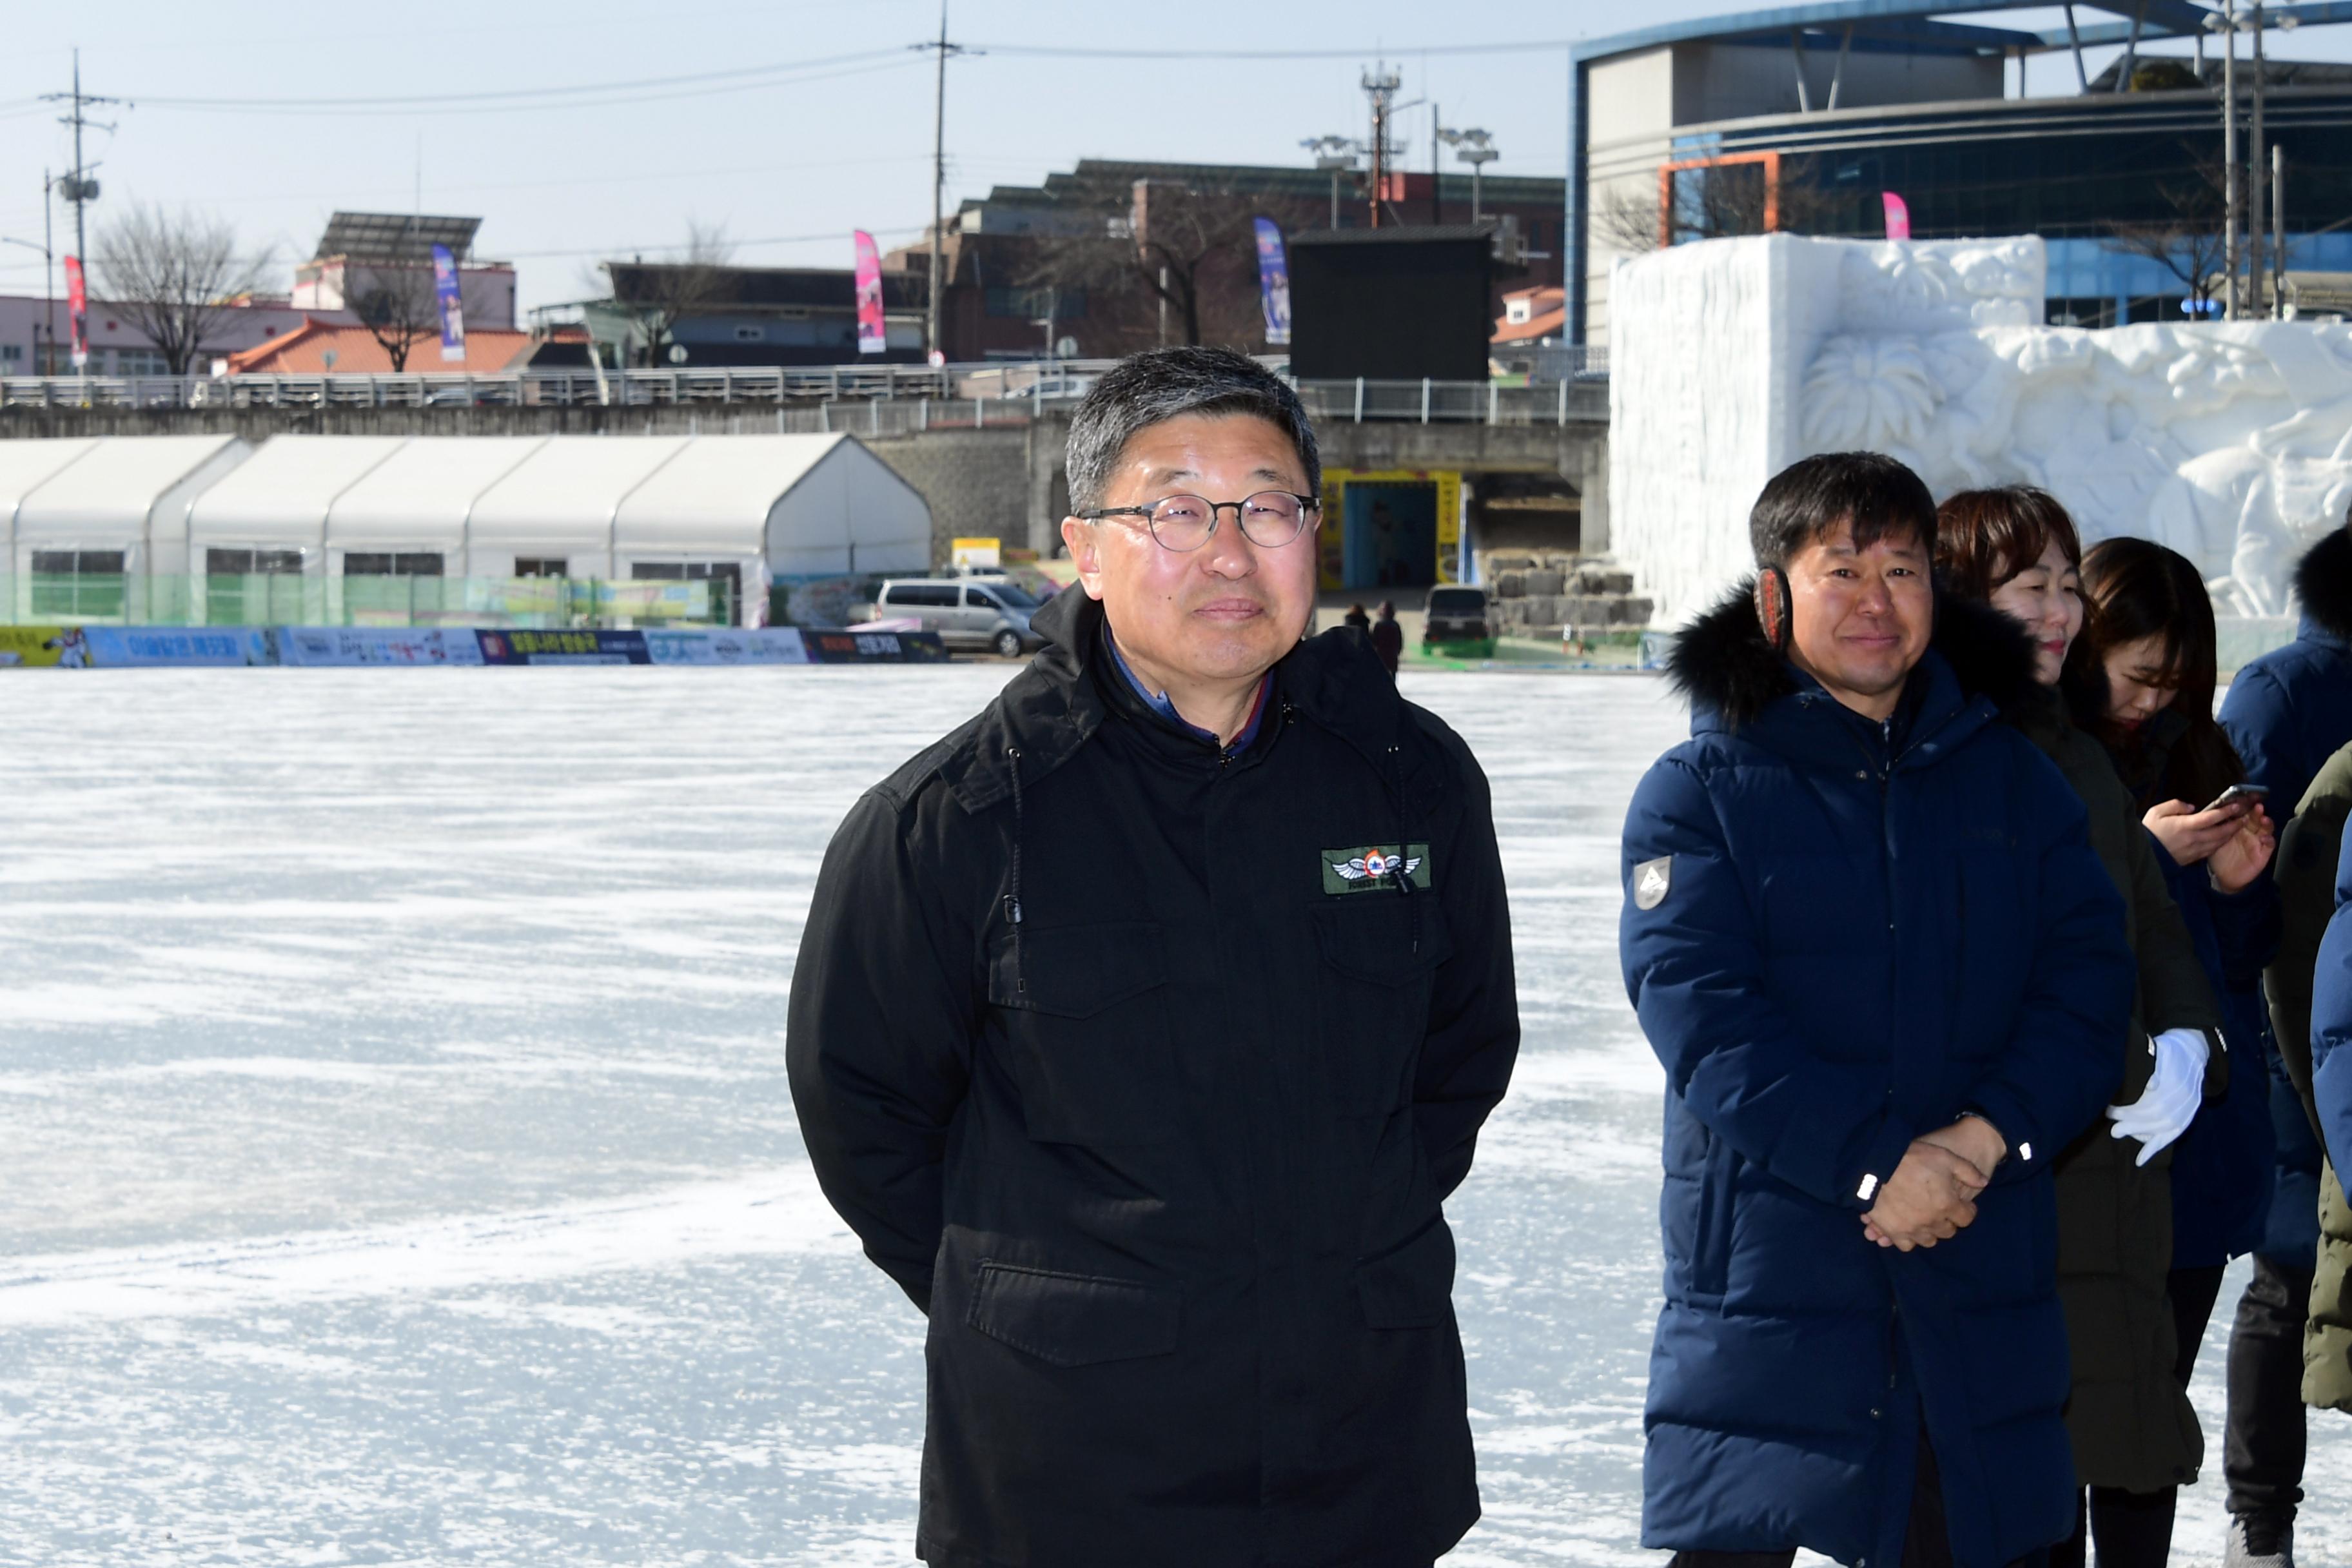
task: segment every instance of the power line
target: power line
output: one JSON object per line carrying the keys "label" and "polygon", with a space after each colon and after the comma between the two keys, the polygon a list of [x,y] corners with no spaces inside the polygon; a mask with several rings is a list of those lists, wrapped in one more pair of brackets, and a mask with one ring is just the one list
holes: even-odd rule
{"label": "power line", "polygon": [[259,99],[194,98],[143,96],[138,101],[152,107],[266,110],[437,108],[602,93],[629,92],[749,79],[883,59],[898,59],[902,53],[895,47],[709,72],[533,89],[516,89],[427,95]]}
{"label": "power line", "polygon": [[[593,256],[617,259],[625,255],[635,256],[687,250],[692,242],[678,242],[657,245],[607,245],[585,248],[509,253],[500,258],[512,260],[562,258]],[[814,234],[727,241],[731,247],[744,247],[847,240],[848,230],[831,230]],[[923,232],[919,225],[867,231],[879,235],[912,235]]]}
{"label": "power line", "polygon": [[1570,49],[1577,42],[1571,38],[1433,46],[1414,49],[1383,46],[1367,48],[1324,48],[1273,49],[1255,47],[1163,49],[1101,48],[989,43],[971,46],[975,52],[1035,58],[1143,60],[1240,59],[1255,60],[1359,59],[1365,54],[1396,53],[1401,55],[1449,56],[1507,54]]}

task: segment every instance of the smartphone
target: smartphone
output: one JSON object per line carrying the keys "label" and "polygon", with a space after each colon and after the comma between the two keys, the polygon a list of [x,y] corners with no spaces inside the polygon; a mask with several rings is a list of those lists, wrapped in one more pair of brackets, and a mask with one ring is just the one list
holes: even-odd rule
{"label": "smartphone", "polygon": [[2258,805],[2265,801],[2270,792],[2267,786],[2242,783],[2231,786],[2202,810],[2209,812],[2242,802]]}

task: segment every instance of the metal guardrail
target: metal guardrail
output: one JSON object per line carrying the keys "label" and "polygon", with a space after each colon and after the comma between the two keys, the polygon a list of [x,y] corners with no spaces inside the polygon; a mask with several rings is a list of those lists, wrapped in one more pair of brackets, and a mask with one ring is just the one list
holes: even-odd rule
{"label": "metal guardrail", "polygon": [[[1027,423],[1034,408],[1079,398],[1115,361],[1094,360],[947,366],[870,365],[611,371],[545,369],[495,374],[249,374],[215,378],[118,377],[0,377],[0,407],[232,408],[236,407],[649,406],[774,407],[780,430],[844,430],[874,434]],[[1570,379],[1512,387],[1483,382],[1314,381],[1299,384],[1316,417],[1357,421],[1412,421],[1423,423],[1565,424],[1607,418],[1606,379],[1588,373]]]}

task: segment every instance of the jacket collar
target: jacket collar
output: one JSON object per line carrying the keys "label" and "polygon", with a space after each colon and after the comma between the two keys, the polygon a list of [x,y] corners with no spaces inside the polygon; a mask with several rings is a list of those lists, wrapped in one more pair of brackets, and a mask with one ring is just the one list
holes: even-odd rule
{"label": "jacket collar", "polygon": [[[1853,740],[1841,717],[1828,710],[1836,701],[1814,682],[1799,680],[1793,668],[1765,641],[1752,605],[1753,579],[1744,579],[1679,637],[1666,666],[1669,681],[1693,703],[1692,733],[1737,733],[1782,752],[1842,762],[1853,755]],[[1941,753],[1964,732],[1939,733],[1965,718],[1970,731],[2033,692],[2033,652],[2028,633],[1998,610],[1938,592],[1931,647],[1911,676],[1916,712],[1910,731],[1914,750],[1927,758]]]}
{"label": "jacket collar", "polygon": [[2302,557],[2294,573],[2294,586],[2304,609],[2298,637],[2343,649],[2352,647],[2352,524],[2333,530]]}
{"label": "jacket collar", "polygon": [[[942,765],[942,776],[966,811],[979,812],[1011,795],[1016,765],[1024,786],[1034,784],[1076,755],[1111,714],[1095,668],[1105,657],[1103,606],[1074,584],[1032,617],[1032,627],[1048,639],[1047,645],[980,716],[971,742]],[[1405,705],[1367,640],[1337,631],[1305,639],[1276,664],[1264,721],[1275,724],[1286,710],[1309,719],[1348,742],[1388,778],[1396,764],[1391,755],[1404,724]],[[1116,668],[1099,673],[1122,683]]]}

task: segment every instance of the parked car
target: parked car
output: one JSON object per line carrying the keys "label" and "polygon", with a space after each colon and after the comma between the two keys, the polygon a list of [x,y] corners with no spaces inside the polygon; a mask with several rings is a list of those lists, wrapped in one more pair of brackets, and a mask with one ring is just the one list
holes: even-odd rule
{"label": "parked car", "polygon": [[949,578],[894,579],[884,583],[875,603],[876,619],[919,618],[926,630],[938,632],[946,647],[991,650],[1003,657],[1016,657],[1042,646],[1045,639],[1031,629],[1030,617],[1037,605],[1023,589],[1006,580],[972,581]]}
{"label": "parked car", "polygon": [[1490,658],[1496,650],[1496,638],[1488,616],[1487,590],[1474,586],[1441,586],[1431,589],[1427,601],[1423,641],[1424,651],[1448,657]]}

